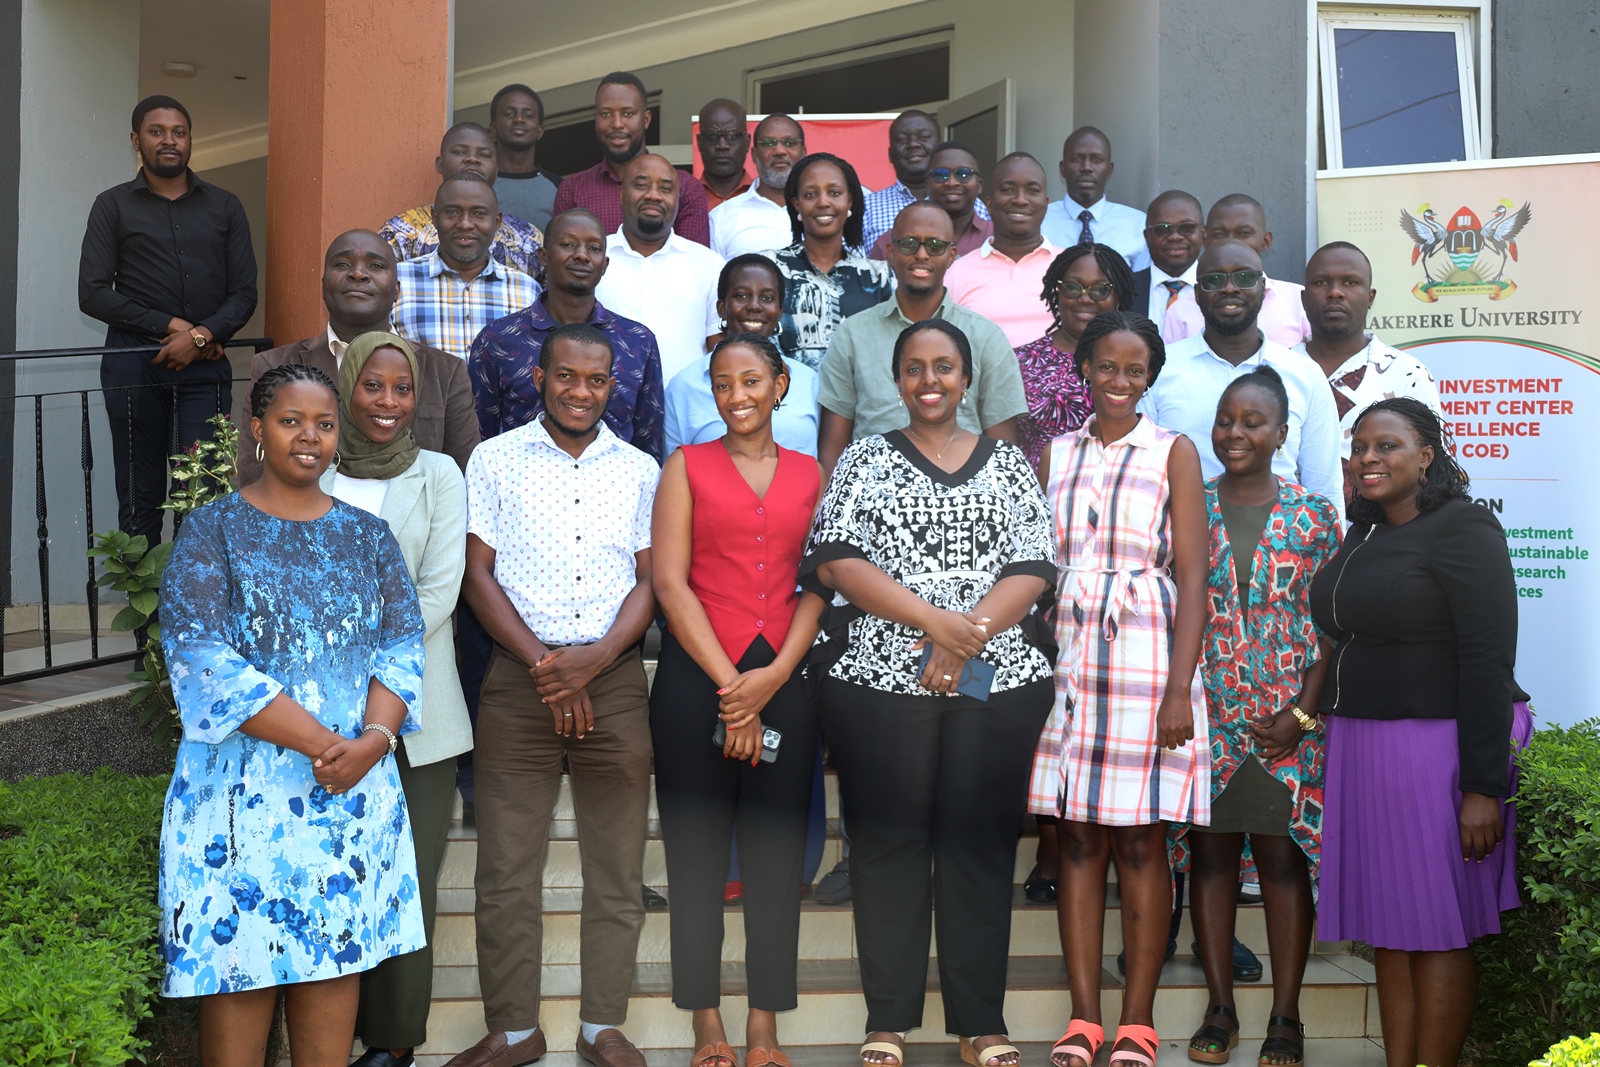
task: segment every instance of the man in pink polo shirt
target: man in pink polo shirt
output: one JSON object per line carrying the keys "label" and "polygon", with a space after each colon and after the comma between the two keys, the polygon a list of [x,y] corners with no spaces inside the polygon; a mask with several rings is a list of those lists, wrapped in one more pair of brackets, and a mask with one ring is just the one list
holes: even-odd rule
{"label": "man in pink polo shirt", "polygon": [[988,206],[994,233],[975,251],[959,258],[946,274],[945,283],[953,301],[997,323],[1014,349],[1050,332],[1054,321],[1041,295],[1044,275],[1060,250],[1042,237],[1041,226],[1049,203],[1044,169],[1033,155],[1016,151],[999,161],[991,174]]}
{"label": "man in pink polo shirt", "polygon": [[[1206,221],[1206,245],[1229,239],[1242,241],[1263,256],[1272,243],[1273,235],[1267,228],[1264,209],[1256,199],[1244,193],[1234,193],[1219,199],[1211,208]],[[1267,338],[1288,348],[1299,345],[1311,336],[1311,326],[1305,315],[1301,299],[1302,285],[1267,277],[1264,282],[1266,289],[1257,324]],[[1169,308],[1162,334],[1168,344],[1202,332],[1206,325],[1194,298],[1191,286]]]}

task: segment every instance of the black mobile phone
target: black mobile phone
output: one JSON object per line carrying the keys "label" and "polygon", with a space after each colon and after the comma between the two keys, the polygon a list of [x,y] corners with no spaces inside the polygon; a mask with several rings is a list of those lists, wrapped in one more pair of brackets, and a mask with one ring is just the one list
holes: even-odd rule
{"label": "black mobile phone", "polygon": [[[781,731],[766,726],[763,731],[759,761],[765,763],[774,763],[778,757],[782,739]],[[719,719],[713,733],[712,742],[719,750],[725,748],[727,731],[726,723]]]}

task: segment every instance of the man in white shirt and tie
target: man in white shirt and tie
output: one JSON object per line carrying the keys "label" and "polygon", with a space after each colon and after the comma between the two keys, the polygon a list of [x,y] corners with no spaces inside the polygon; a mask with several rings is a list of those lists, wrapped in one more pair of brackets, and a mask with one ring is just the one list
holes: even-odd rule
{"label": "man in white shirt and tie", "polygon": [[1185,434],[1199,448],[1203,474],[1208,479],[1222,474],[1222,466],[1210,446],[1218,399],[1228,383],[1266,363],[1281,375],[1290,400],[1288,436],[1272,462],[1274,473],[1328,499],[1344,515],[1339,418],[1326,377],[1311,356],[1289,350],[1266,337],[1257,324],[1266,282],[1258,253],[1243,241],[1225,240],[1208,245],[1198,261],[1196,296],[1204,321],[1204,331],[1169,345],[1161,372],[1139,407],[1156,425]]}
{"label": "man in white shirt and tie", "polygon": [[1146,214],[1135,208],[1111,202],[1105,198],[1105,188],[1114,170],[1109,139],[1103,132],[1093,126],[1084,126],[1074,131],[1065,141],[1059,169],[1067,190],[1065,199],[1049,204],[1043,226],[1044,238],[1056,247],[1067,248],[1080,243],[1102,243],[1117,250],[1135,271],[1150,265],[1143,235]]}
{"label": "man in white shirt and tie", "polygon": [[673,232],[672,223],[677,211],[680,174],[663,156],[643,152],[626,165],[621,178],[620,201],[624,224],[607,238],[608,265],[594,295],[607,309],[643,324],[655,335],[660,354],[662,382],[666,386],[678,371],[697,364],[705,352],[706,339],[720,330],[715,296],[723,260],[716,253]]}
{"label": "man in white shirt and tie", "polygon": [[710,214],[711,247],[725,261],[747,253],[765,253],[788,247],[794,241],[785,195],[787,181],[792,166],[806,155],[804,131],[796,120],[784,114],[771,114],[758,123],[752,139],[751,153],[757,173],[757,181],[746,191],[718,205]]}
{"label": "man in white shirt and tie", "polygon": [[1135,290],[1131,309],[1148,317],[1162,329],[1164,340],[1171,342],[1179,338],[1167,336],[1164,326],[1168,312],[1181,298],[1193,302],[1196,265],[1205,243],[1203,207],[1193,195],[1180,190],[1168,190],[1158,195],[1147,208],[1144,236],[1150,266],[1134,272]]}

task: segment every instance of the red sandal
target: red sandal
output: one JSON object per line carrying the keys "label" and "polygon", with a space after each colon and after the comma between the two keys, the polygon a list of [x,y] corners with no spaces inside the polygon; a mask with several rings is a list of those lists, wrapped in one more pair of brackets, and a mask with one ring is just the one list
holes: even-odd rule
{"label": "red sandal", "polygon": [[[1119,1061],[1138,1064],[1142,1067],[1153,1067],[1159,1046],[1159,1038],[1153,1027],[1131,1024],[1118,1025],[1110,1063],[1115,1064]],[[1129,1041],[1138,1046],[1138,1051],[1117,1051],[1115,1046],[1125,1040]]]}
{"label": "red sandal", "polygon": [[1103,1026],[1074,1018],[1069,1023],[1066,1033],[1053,1046],[1050,1053],[1051,1062],[1057,1067],[1072,1067],[1066,1057],[1081,1059],[1086,1066],[1092,1064],[1104,1043]]}

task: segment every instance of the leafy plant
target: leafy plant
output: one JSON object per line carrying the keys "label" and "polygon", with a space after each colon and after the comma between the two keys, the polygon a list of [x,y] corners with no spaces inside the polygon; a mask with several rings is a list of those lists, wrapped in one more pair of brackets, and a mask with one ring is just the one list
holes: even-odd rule
{"label": "leafy plant", "polygon": [[[1484,1067],[1522,1067],[1567,1035],[1591,1029],[1600,1017],[1600,790],[1600,718],[1569,728],[1541,728],[1519,758],[1521,775],[1516,803],[1519,887],[1524,905],[1503,915],[1502,933],[1475,945],[1480,967],[1480,987],[1472,1034],[1473,1060]],[[1550,1060],[1565,1067],[1600,1064],[1600,1038],[1576,1059]]]}
{"label": "leafy plant", "polygon": [[90,776],[65,775],[0,785],[0,976],[0,1063],[15,1067],[73,1064],[77,1067],[121,1067],[144,1049],[137,1028],[150,1014],[162,971],[157,935],[161,915],[156,894],[164,778],[129,778],[103,769]]}
{"label": "leafy plant", "polygon": [[1573,1036],[1551,1047],[1544,1057],[1532,1062],[1528,1067],[1595,1067],[1600,1064],[1600,1032],[1595,1032],[1584,1038]]}
{"label": "leafy plant", "polygon": [[[173,549],[171,542],[149,547],[147,538],[114,531],[95,535],[89,555],[100,559],[103,572],[96,585],[127,593],[129,603],[112,619],[112,631],[134,631],[141,665],[127,677],[138,684],[129,697],[130,708],[139,714],[141,724],[151,729],[160,744],[175,745],[180,734],[176,708],[165,663],[157,617],[160,581]],[[198,508],[233,491],[239,433],[228,416],[219,414],[208,420],[214,431],[211,438],[198,440],[185,451],[171,457],[172,475],[179,485],[161,508],[173,512],[179,521]]]}

